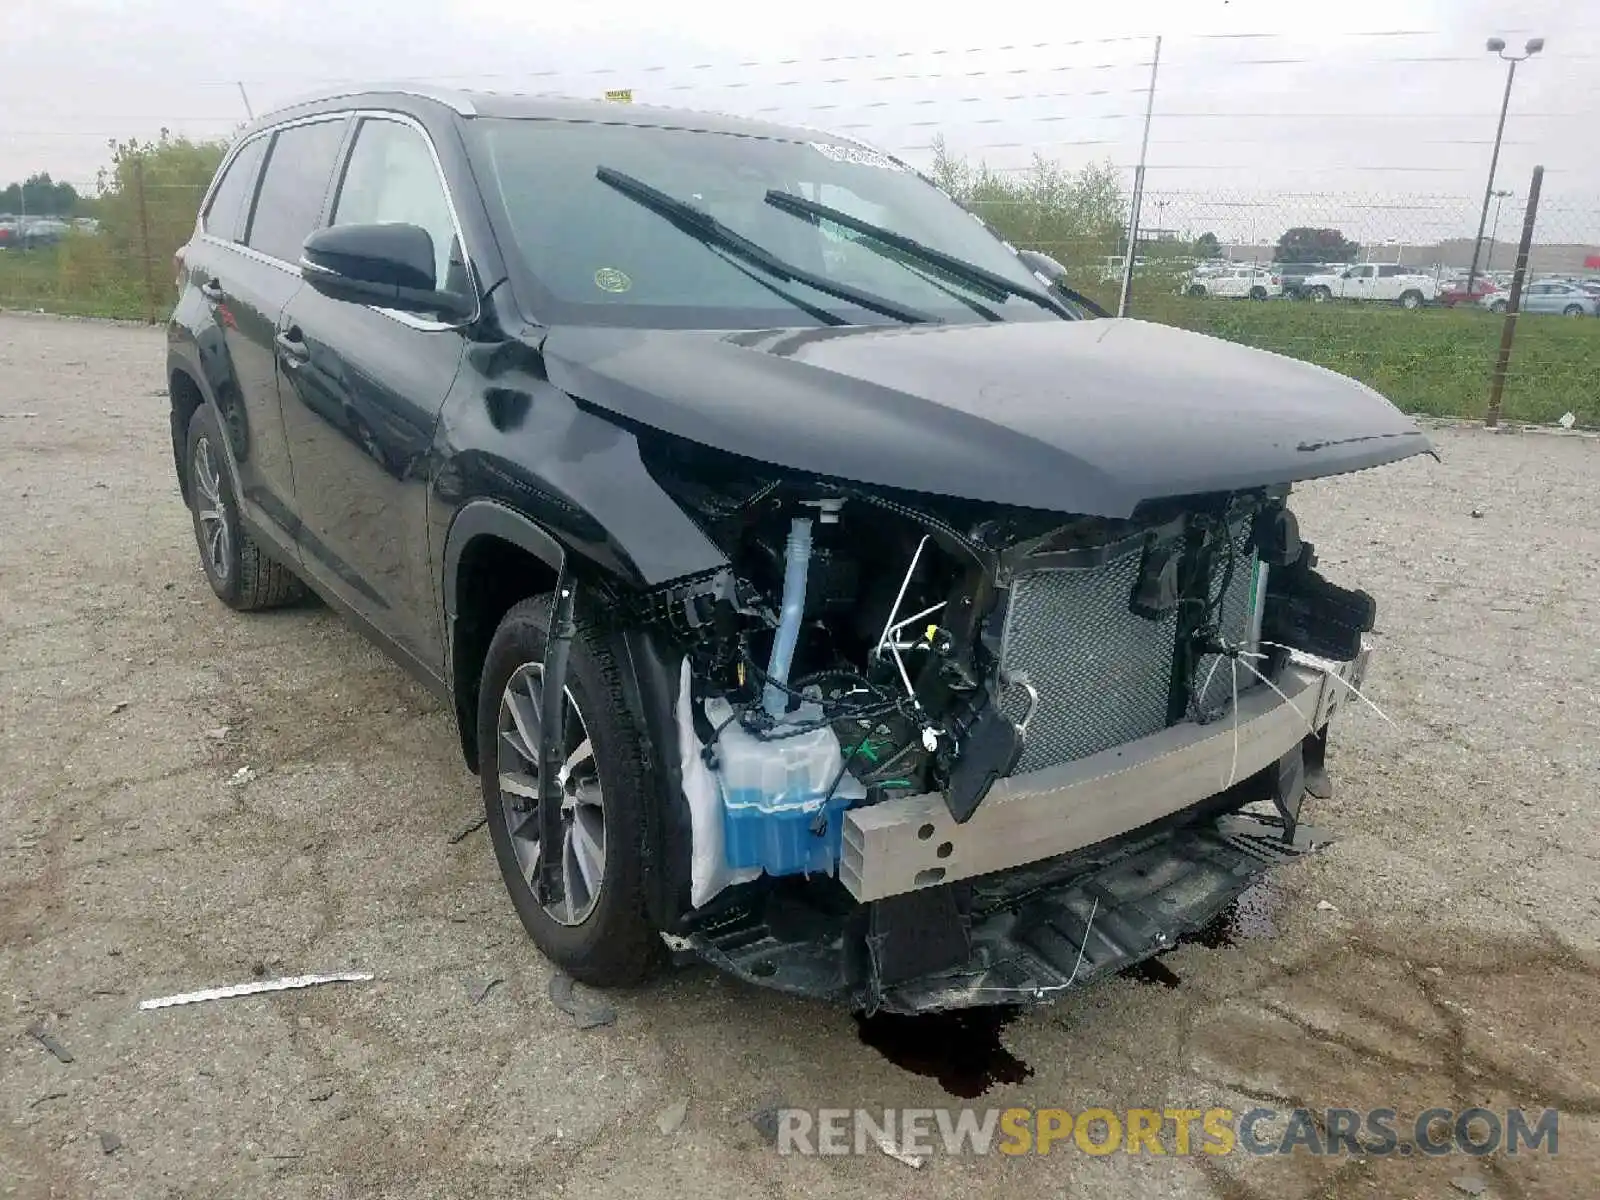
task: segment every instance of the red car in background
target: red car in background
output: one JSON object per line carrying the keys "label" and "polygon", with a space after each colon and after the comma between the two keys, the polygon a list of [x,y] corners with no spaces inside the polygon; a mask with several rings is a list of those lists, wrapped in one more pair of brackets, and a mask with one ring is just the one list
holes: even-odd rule
{"label": "red car in background", "polygon": [[1447,307],[1453,307],[1460,304],[1476,304],[1485,297],[1503,291],[1500,285],[1488,278],[1479,276],[1473,283],[1469,292],[1465,278],[1442,285],[1437,296],[1438,303]]}

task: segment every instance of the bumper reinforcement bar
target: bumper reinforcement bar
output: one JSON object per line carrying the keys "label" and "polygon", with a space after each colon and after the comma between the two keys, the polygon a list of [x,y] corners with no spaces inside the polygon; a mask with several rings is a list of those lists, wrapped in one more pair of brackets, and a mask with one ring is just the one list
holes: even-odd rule
{"label": "bumper reinforcement bar", "polygon": [[1321,729],[1364,679],[1371,648],[1365,645],[1355,660],[1341,664],[1296,654],[1276,682],[1283,696],[1264,686],[1241,693],[1235,711],[1205,725],[1185,722],[1139,740],[1067,763],[1000,780],[966,824],[957,825],[938,792],[902,797],[846,813],[839,878],[856,900],[864,902],[998,872],[1058,856],[1129,833],[1194,805],[1275,763],[1315,730]]}

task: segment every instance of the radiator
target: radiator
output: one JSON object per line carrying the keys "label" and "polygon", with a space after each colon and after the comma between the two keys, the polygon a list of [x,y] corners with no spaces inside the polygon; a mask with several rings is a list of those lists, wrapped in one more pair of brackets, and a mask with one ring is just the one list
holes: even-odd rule
{"label": "radiator", "polygon": [[[1052,566],[1019,574],[1010,586],[1001,643],[1002,707],[1009,717],[1028,723],[1025,747],[1018,773],[1058,765],[1159,732],[1168,726],[1170,688],[1178,630],[1175,610],[1153,621],[1131,612],[1130,602],[1141,564],[1141,541],[1136,538],[1112,549],[1107,557],[1088,566]],[[1210,586],[1219,632],[1229,643],[1240,644],[1249,636],[1255,562],[1248,521],[1233,532],[1236,558],[1229,578],[1224,554],[1218,556]],[[1226,659],[1211,673],[1214,655],[1201,658],[1195,686],[1212,674],[1201,698],[1202,711],[1214,712],[1230,703],[1234,676]],[[1239,667],[1239,691],[1257,683],[1255,676]]]}

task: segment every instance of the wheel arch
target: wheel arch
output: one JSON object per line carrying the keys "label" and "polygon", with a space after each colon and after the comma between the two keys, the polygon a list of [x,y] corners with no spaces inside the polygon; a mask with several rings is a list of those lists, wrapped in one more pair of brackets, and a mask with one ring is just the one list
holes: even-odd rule
{"label": "wheel arch", "polygon": [[[481,499],[464,504],[451,522],[441,563],[452,704],[466,766],[478,772],[477,703],[488,646],[504,614],[522,598],[555,590],[563,565],[592,576],[592,564],[568,563],[570,551],[547,530],[521,512],[495,500]],[[687,802],[683,800],[674,711],[682,654],[649,629],[631,628],[616,631],[614,649],[627,705],[634,711],[643,741],[641,753],[647,772],[660,789],[659,803],[646,806],[646,899],[653,917],[663,929],[671,927],[688,908],[692,838]]]}
{"label": "wheel arch", "polygon": [[185,364],[174,363],[169,366],[168,388],[173,459],[182,497],[187,505],[191,500],[188,476],[184,460],[188,426],[194,415],[207,401],[203,386]]}
{"label": "wheel arch", "polygon": [[493,500],[468,501],[457,513],[447,532],[442,565],[443,602],[447,628],[448,674],[462,752],[470,770],[478,770],[476,735],[476,700],[484,659],[496,628],[507,610],[521,599],[553,590],[567,556],[564,547],[546,530],[520,512]]}

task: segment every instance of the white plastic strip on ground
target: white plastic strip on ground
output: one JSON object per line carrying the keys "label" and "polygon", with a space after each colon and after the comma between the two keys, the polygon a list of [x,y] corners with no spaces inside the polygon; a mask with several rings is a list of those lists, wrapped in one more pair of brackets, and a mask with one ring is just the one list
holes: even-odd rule
{"label": "white plastic strip on ground", "polygon": [[141,1001],[139,1007],[142,1011],[270,992],[299,989],[323,984],[341,982],[364,982],[373,980],[374,974],[362,972],[344,972],[327,974],[312,974],[257,981],[208,989]]}

